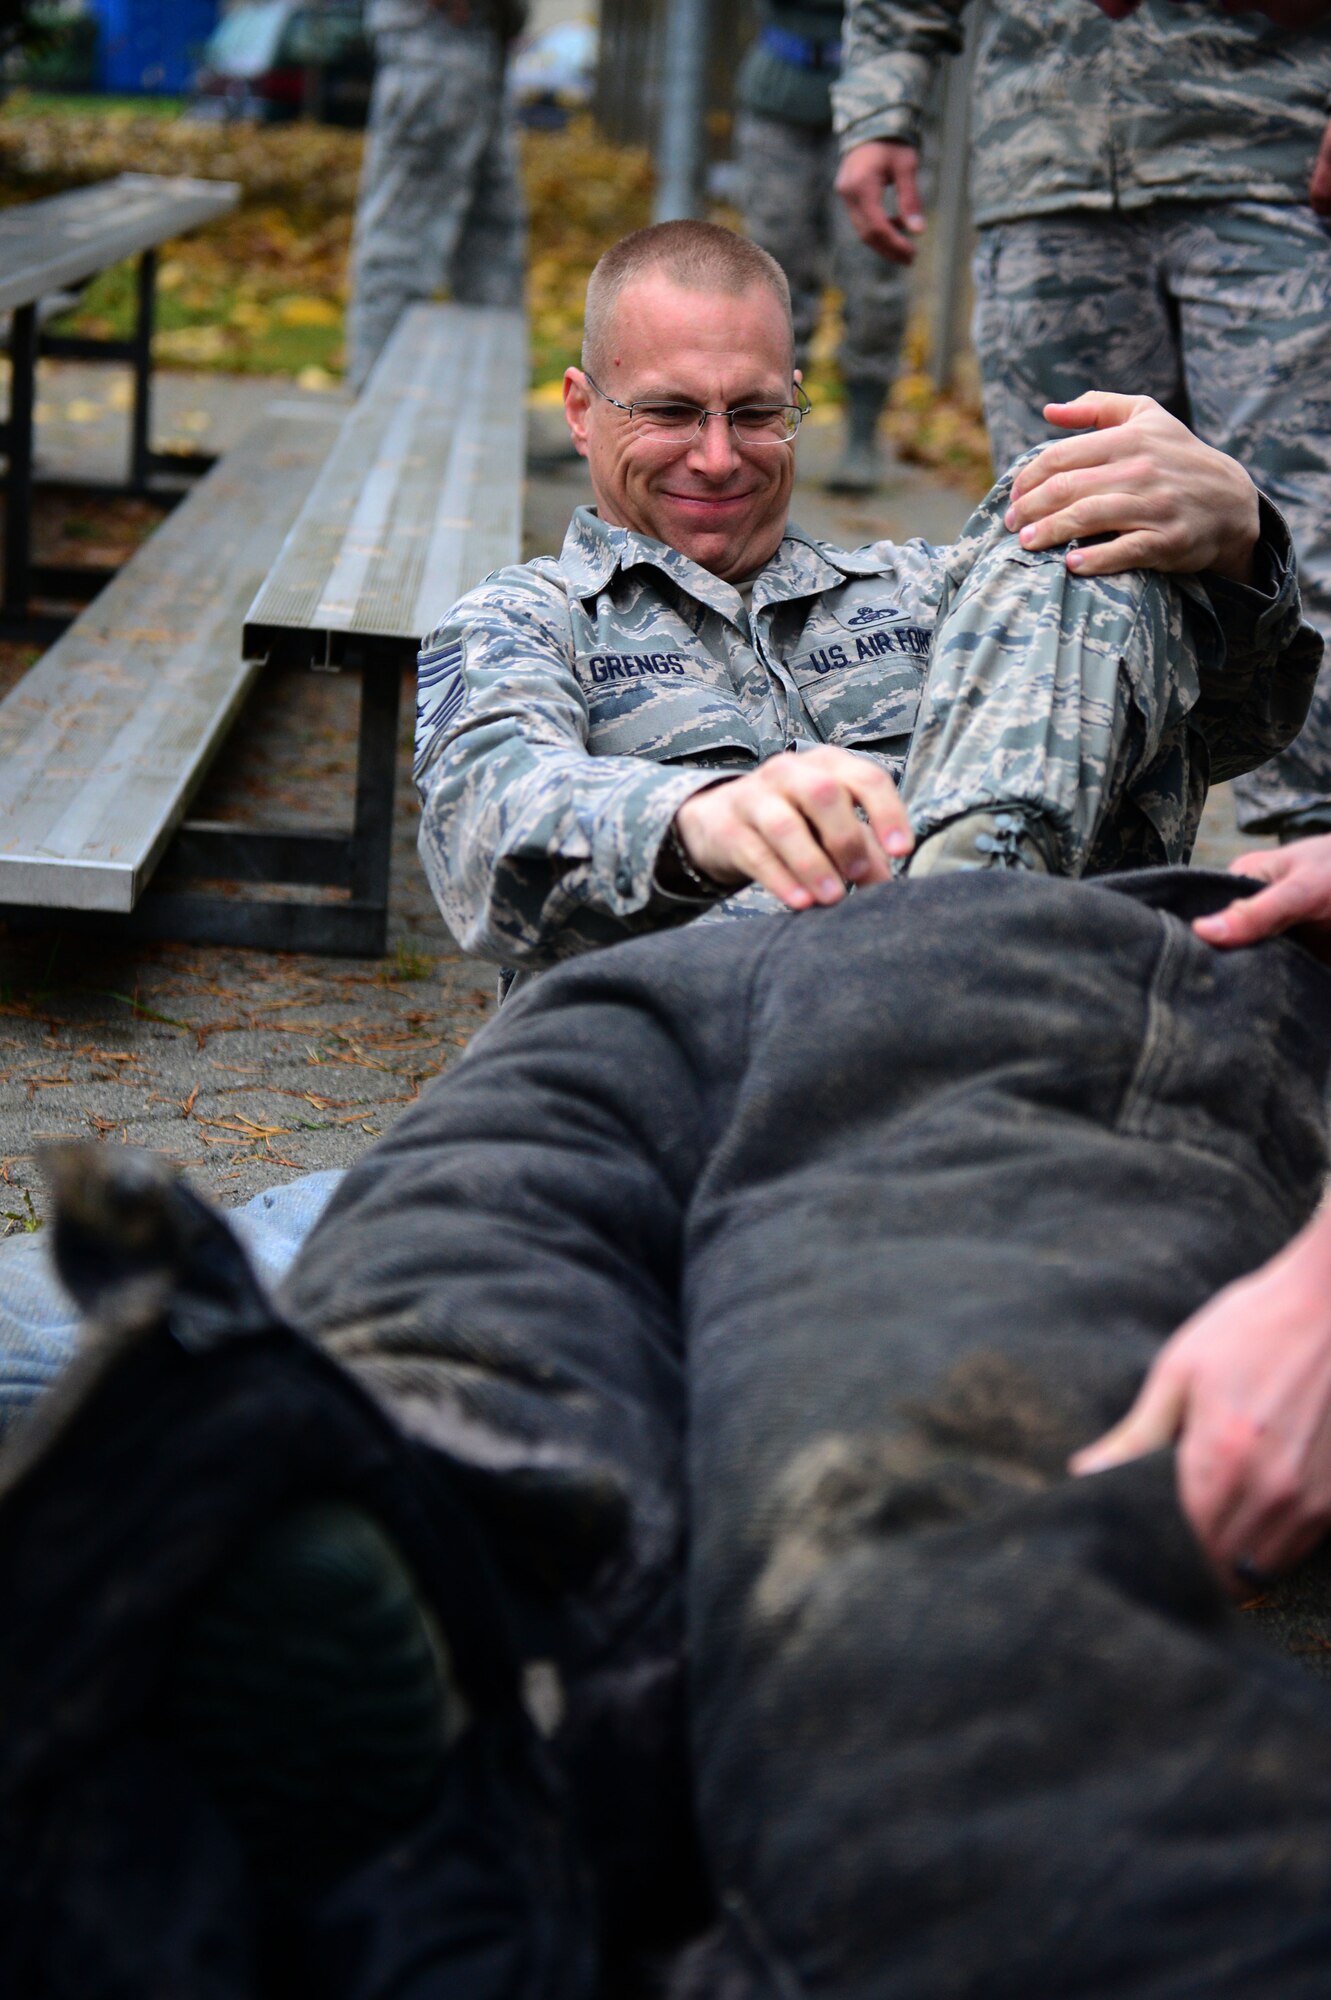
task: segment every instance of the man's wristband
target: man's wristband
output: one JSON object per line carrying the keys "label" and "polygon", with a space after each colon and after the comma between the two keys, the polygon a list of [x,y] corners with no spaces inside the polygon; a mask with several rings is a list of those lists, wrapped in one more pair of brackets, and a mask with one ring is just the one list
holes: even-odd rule
{"label": "man's wristband", "polygon": [[[663,844],[662,856],[667,862],[669,871],[693,893],[710,898],[725,895],[724,886],[702,872],[693,863],[681,838],[676,825],[672,819]],[[662,885],[669,889],[669,882]]]}

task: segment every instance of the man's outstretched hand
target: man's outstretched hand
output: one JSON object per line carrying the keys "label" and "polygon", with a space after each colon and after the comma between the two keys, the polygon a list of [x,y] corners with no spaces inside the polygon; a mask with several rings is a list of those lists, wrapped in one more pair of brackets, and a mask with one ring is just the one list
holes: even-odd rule
{"label": "man's outstretched hand", "polygon": [[1247,946],[1296,928],[1301,930],[1301,941],[1319,956],[1331,963],[1331,834],[1296,841],[1285,847],[1248,853],[1231,862],[1229,872],[1260,880],[1267,885],[1258,894],[1233,902],[1216,914],[1194,920],[1192,929],[1204,941],[1221,949]]}
{"label": "man's outstretched hand", "polygon": [[1087,434],[1049,444],[1017,474],[1005,523],[1028,549],[1041,550],[1089,536],[1109,535],[1111,540],[1067,552],[1067,566],[1081,575],[1107,575],[1138,567],[1185,574],[1209,570],[1239,582],[1251,581],[1253,555],[1259,536],[1258,498],[1250,477],[1236,461],[1208,446],[1150,397],[1089,392],[1071,403],[1044,406],[1045,421]]}
{"label": "man's outstretched hand", "polygon": [[1284,1251],[1255,1273],[1227,1287],[1181,1327],[1161,1350],[1133,1407],[1120,1424],[1071,1460],[1071,1471],[1092,1474],[1177,1442],[1177,1476],[1181,1505],[1226,1588],[1245,1595],[1307,1554],[1331,1527],[1331,1211],[1323,1210]]}
{"label": "man's outstretched hand", "polygon": [[[925,229],[918,184],[918,153],[914,147],[890,141],[872,139],[850,149],[842,160],[834,186],[858,235],[871,248],[888,260],[908,265],[915,257],[915,238]],[[896,216],[889,216],[884,209],[884,194],[890,189],[896,192]]]}
{"label": "man's outstretched hand", "polygon": [[720,885],[759,882],[793,910],[840,902],[848,884],[864,886],[890,878],[890,858],[909,854],[914,844],[908,816],[891,778],[870,758],[827,745],[805,753],[774,755],[753,771],[695,794],[677,810],[674,829],[694,867]]}
{"label": "man's outstretched hand", "polygon": [[[1263,1573],[1276,1574],[1308,1552],[1331,1527],[1331,1207],[1264,1268],[1227,1288],[1177,1331],[1161,1351],[1132,1409],[1120,1424],[1070,1462],[1074,1473],[1091,1473],[1177,1442],[1180,1501],[1213,1564],[1231,1590],[1250,1590]],[[1299,926],[1303,941],[1331,960],[1331,834],[1245,855],[1231,864],[1231,872],[1262,880],[1266,888],[1192,924],[1197,936],[1218,947],[1246,946]]]}

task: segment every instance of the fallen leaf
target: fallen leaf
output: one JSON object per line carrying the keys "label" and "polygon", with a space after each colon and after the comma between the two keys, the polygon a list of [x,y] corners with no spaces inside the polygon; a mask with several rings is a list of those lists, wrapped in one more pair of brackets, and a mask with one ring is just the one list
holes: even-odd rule
{"label": "fallen leaf", "polygon": [[227,338],[223,328],[214,325],[194,326],[157,333],[154,338],[154,354],[162,359],[196,363],[203,363],[220,359],[227,352]]}
{"label": "fallen leaf", "polygon": [[340,326],[343,315],[330,300],[313,296],[301,296],[281,301],[276,308],[276,319],[284,326],[294,328]]}

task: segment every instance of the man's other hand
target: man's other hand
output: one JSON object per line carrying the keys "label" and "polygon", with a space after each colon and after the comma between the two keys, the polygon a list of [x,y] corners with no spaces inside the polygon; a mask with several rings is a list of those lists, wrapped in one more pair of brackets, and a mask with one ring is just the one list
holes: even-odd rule
{"label": "man's other hand", "polygon": [[909,854],[914,842],[905,808],[889,775],[870,759],[829,745],[801,754],[782,753],[769,759],[752,772],[695,794],[680,807],[673,825],[692,865],[719,884],[760,883],[793,910],[840,902],[848,884],[867,885],[890,878],[890,858]]}
{"label": "man's other hand", "polygon": [[1231,863],[1229,872],[1263,881],[1267,886],[1256,895],[1233,902],[1218,913],[1194,920],[1192,928],[1206,943],[1222,948],[1246,947],[1294,928],[1303,928],[1302,941],[1320,957],[1331,963],[1331,834],[1293,841],[1288,847],[1246,853]]}
{"label": "man's other hand", "polygon": [[1109,536],[1109,541],[1067,551],[1067,567],[1082,575],[1112,574],[1136,567],[1183,574],[1210,570],[1238,582],[1249,582],[1259,533],[1258,499],[1254,484],[1238,462],[1208,446],[1149,397],[1090,392],[1071,403],[1045,405],[1045,421],[1089,434],[1049,444],[1017,474],[1005,523],[1027,549],[1058,547],[1080,537]]}
{"label": "man's other hand", "polygon": [[[914,147],[889,141],[871,140],[850,149],[843,158],[834,185],[860,238],[883,258],[909,265],[915,257],[914,238],[926,228],[918,188],[918,153]],[[897,216],[887,215],[882,200],[887,189],[895,189]]]}
{"label": "man's other hand", "polygon": [[1229,1590],[1241,1596],[1298,1561],[1320,1541],[1331,1524],[1331,1211],[1323,1210],[1277,1258],[1222,1291],[1174,1334],[1158,1355],[1131,1410],[1121,1423],[1070,1461],[1073,1473],[1091,1474],[1176,1443],[1180,1502],[1214,1567]]}

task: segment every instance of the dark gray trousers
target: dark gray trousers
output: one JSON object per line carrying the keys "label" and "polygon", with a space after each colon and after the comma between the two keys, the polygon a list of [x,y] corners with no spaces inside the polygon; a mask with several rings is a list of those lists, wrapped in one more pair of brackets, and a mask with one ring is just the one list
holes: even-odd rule
{"label": "dark gray trousers", "polygon": [[290,1279],[286,1304],[418,1436],[454,1451],[611,1482],[628,1500],[629,1541],[571,1596],[553,1631],[596,1848],[621,1882],[680,1842],[678,1679],[688,1680],[688,1766],[716,1930],[679,1986],[702,1994],[855,1996],[1321,1993],[1331,1948],[1331,1713],[1320,1690],[1248,1637],[1217,1591],[1178,1512],[1166,1459],[1079,1483],[1064,1477],[1065,1456],[1123,1412],[1161,1340],[1211,1292],[1272,1254],[1312,1209],[1327,1161],[1323,1101],[1331,1037],[1331,977],[1289,942],[1224,956],[1198,943],[1184,921],[1232,894],[1232,881],[1167,871],[1088,884],[988,875],[882,887],[823,914],[648,940],[561,968],[504,1011],[455,1071],[350,1175]]}
{"label": "dark gray trousers", "polygon": [[[33,2000],[286,2000],[624,2000],[651,1949],[673,2000],[1021,2000],[1322,1999],[1331,1962],[1331,1714],[1324,1689],[1254,1636],[1222,1597],[1178,1511],[1167,1456],[1072,1482],[1065,1455],[1121,1414],[1163,1337],[1212,1291],[1271,1255],[1312,1210],[1325,1172],[1331,976],[1288,941],[1221,955],[1195,941],[1185,919],[1234,894],[1232,879],[1164,872],[1086,882],[985,875],[882,886],[825,913],[676,933],[588,956],[529,988],[349,1175],[290,1277],[281,1326],[215,1214],[110,1148],[93,1154],[110,1192],[60,1223],[62,1268],[102,1320],[101,1341],[0,1459],[0,1989]],[[429,1819],[307,1906],[278,1910],[160,1718],[180,1630],[207,1579],[284,1507],[344,1494],[385,1522],[439,1616],[472,1710]]]}

